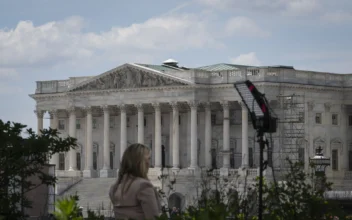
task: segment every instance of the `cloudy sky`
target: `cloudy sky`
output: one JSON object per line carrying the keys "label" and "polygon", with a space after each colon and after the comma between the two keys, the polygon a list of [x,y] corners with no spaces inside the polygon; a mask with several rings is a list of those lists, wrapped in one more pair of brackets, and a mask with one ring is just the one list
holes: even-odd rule
{"label": "cloudy sky", "polygon": [[72,76],[96,75],[127,62],[137,62],[158,64],[169,58],[177,59],[181,65],[191,67],[220,63],[230,63],[256,65],[291,65],[298,69],[304,69],[342,73],[352,73],[352,0],[191,0],[187,1],[143,0],[108,0],[100,1],[92,0],[60,1],[38,0],[0,0],[0,120],[21,122],[36,129],[35,102],[27,95],[35,92],[35,81],[59,79],[65,79]]}

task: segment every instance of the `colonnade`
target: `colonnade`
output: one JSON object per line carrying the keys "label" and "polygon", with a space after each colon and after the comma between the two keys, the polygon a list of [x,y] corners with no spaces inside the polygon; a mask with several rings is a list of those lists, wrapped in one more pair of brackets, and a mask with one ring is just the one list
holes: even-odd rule
{"label": "colonnade", "polygon": [[[180,128],[179,125],[179,112],[180,110],[178,102],[167,103],[172,107],[172,114],[170,114],[170,121],[172,121],[172,127],[170,127],[170,134],[172,131],[172,165],[174,169],[179,169],[180,165],[179,150],[180,150],[179,141]],[[198,163],[197,151],[198,129],[197,116],[200,102],[192,101],[188,102],[191,117],[190,126],[190,130],[191,136],[190,145],[191,151],[189,169],[197,169]],[[84,176],[91,177],[93,170],[93,145],[92,134],[93,130],[92,115],[92,107],[88,106],[83,108],[86,114],[86,164],[83,173]],[[103,151],[103,166],[100,172],[100,177],[107,177],[111,175],[111,170],[109,164],[110,158],[109,154],[110,136],[110,130],[109,121],[110,115],[109,106],[103,104],[102,108],[104,120],[103,131],[104,136]],[[154,122],[154,140],[153,152],[155,157],[154,168],[161,168],[162,165],[161,142],[162,135],[161,130],[161,114],[160,103],[153,103],[154,112],[155,117]],[[229,104],[228,100],[221,103],[223,110],[223,168],[230,168],[230,125]],[[211,110],[211,102],[201,103],[204,107],[205,113],[205,126],[204,130],[205,134],[204,146],[205,154],[205,165],[210,168],[212,166],[211,155],[212,133]],[[242,167],[248,167],[248,112],[244,104],[240,103],[242,108]],[[120,152],[121,158],[127,146],[127,124],[126,105],[122,104],[117,106],[120,111]],[[138,129],[138,143],[144,144],[144,107],[146,104],[139,103],[134,105],[137,109]],[[72,137],[76,137],[76,107],[66,109],[69,116],[69,129],[68,134]],[[68,171],[77,171],[76,151],[73,148],[69,153],[69,162]],[[57,129],[58,125],[58,110],[51,110],[49,113],[52,119],[50,125],[52,128]],[[36,110],[38,122],[38,134],[43,128],[43,115],[45,111],[41,110]],[[50,163],[55,164],[57,168],[59,164],[58,155],[56,154],[51,159]]]}

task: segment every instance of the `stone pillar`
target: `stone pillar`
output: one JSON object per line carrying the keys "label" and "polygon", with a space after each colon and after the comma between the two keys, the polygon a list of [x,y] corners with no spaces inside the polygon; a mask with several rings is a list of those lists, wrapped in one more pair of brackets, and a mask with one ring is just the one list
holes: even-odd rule
{"label": "stone pillar", "polygon": [[121,120],[120,118],[121,123],[120,134],[120,158],[122,159],[123,154],[127,147],[127,122],[126,109],[126,105],[122,104],[121,106],[120,104],[120,112]]}
{"label": "stone pillar", "polygon": [[198,167],[197,154],[198,137],[197,132],[197,112],[198,104],[196,101],[192,101],[188,103],[191,109],[191,158],[190,169],[195,169]]}
{"label": "stone pillar", "polygon": [[104,114],[104,135],[103,154],[103,167],[100,171],[100,177],[111,177],[110,160],[110,118],[109,107],[106,105],[102,106],[102,107]]}
{"label": "stone pillar", "polygon": [[160,104],[158,103],[154,103],[153,106],[155,110],[155,142],[154,146],[155,154],[155,168],[161,168],[162,157],[161,152],[161,117]]}
{"label": "stone pillar", "polygon": [[173,102],[175,103],[171,103],[173,111],[172,118],[172,139],[172,155],[173,169],[179,169],[180,164],[179,161],[179,111],[177,102]]}
{"label": "stone pillar", "polygon": [[246,103],[241,102],[240,103],[242,110],[242,162],[241,167],[249,167],[249,154],[248,137],[248,110],[245,104]]}
{"label": "stone pillar", "polygon": [[[75,138],[76,138],[76,116],[75,107],[71,107],[68,109],[69,117],[69,136]],[[69,167],[68,171],[76,171],[77,169],[77,164],[76,151],[75,149],[71,149],[69,152]]]}
{"label": "stone pillar", "polygon": [[136,106],[138,110],[138,143],[143,144],[144,144],[144,113],[143,104],[137,104]]}
{"label": "stone pillar", "polygon": [[[50,128],[53,129],[57,129],[58,127],[58,111],[56,110],[51,110],[50,112],[49,110],[50,118]],[[59,154],[57,153],[53,155],[52,155],[50,159],[50,164],[56,165],[55,166],[55,170],[58,170],[59,168]]]}
{"label": "stone pillar", "polygon": [[93,172],[93,143],[92,134],[93,130],[92,121],[92,108],[88,106],[88,107],[85,108],[86,112],[86,166],[84,171],[83,172],[83,176],[89,178],[90,178],[94,177]]}
{"label": "stone pillar", "polygon": [[229,133],[230,129],[229,110],[229,105],[228,101],[224,101],[222,104],[223,110],[223,168],[229,168],[230,166],[230,135]]}
{"label": "stone pillar", "polygon": [[211,150],[212,134],[211,115],[211,104],[212,103],[208,102],[206,103],[205,104],[205,165],[207,168],[211,168],[212,166]]}
{"label": "stone pillar", "polygon": [[39,109],[35,110],[34,112],[37,116],[37,134],[40,135],[41,135],[41,131],[43,128],[43,118],[45,111],[43,110],[37,110]]}

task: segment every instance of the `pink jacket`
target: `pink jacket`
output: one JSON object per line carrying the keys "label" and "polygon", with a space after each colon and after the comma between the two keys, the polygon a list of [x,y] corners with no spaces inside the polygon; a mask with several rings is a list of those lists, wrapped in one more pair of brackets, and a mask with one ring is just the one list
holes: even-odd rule
{"label": "pink jacket", "polygon": [[[117,187],[116,191],[113,192],[115,184],[111,186],[109,194],[111,200],[114,207],[114,213],[116,219],[129,219],[127,218],[138,220],[153,220],[156,216],[160,216],[161,212],[161,207],[159,198],[158,194],[149,180],[137,177],[133,181],[127,191],[126,190],[132,179],[133,178],[124,176],[121,183]],[[121,195],[122,186],[126,183],[124,190],[123,197]]]}

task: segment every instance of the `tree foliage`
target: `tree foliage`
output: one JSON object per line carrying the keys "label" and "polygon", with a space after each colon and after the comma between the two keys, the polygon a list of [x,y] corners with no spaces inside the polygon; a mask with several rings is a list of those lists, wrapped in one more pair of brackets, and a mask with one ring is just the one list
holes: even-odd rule
{"label": "tree foliage", "polygon": [[[69,151],[71,148],[76,146],[76,139],[71,137],[65,138],[59,137],[59,131],[52,129],[43,129],[40,135],[36,134],[32,129],[26,129],[26,126],[19,123],[4,122],[0,119],[0,215],[8,219],[21,219],[25,218],[24,209],[31,208],[31,202],[26,198],[25,194],[43,184],[48,185],[54,185],[56,182],[56,177],[50,175],[43,171],[43,167],[48,164],[48,158],[57,153]],[[34,176],[40,179],[40,184],[35,184],[29,179]],[[22,136],[25,128],[26,137]]]}

